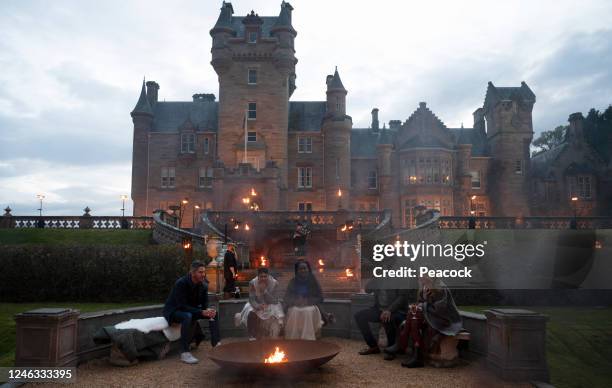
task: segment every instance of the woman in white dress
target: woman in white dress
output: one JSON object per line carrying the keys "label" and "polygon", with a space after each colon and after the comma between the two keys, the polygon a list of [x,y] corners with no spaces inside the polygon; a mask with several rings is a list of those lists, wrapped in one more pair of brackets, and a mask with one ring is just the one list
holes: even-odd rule
{"label": "woman in white dress", "polygon": [[285,329],[285,339],[297,339],[316,340],[317,337],[323,324],[322,314],[318,305],[323,302],[322,290],[317,280],[312,273],[309,263],[303,260],[298,260],[295,264],[295,277],[290,282],[287,289],[283,303],[287,313]]}
{"label": "woman in white dress", "polygon": [[258,275],[249,282],[249,302],[246,303],[239,317],[238,325],[242,324],[247,327],[248,332],[251,339],[268,337],[277,338],[283,325],[284,313],[277,294],[278,281],[269,275],[269,268],[262,267],[258,269]]}

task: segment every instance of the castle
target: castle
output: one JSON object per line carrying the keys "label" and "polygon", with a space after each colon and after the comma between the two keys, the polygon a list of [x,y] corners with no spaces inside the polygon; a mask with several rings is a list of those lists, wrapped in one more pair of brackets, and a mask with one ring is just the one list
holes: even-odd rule
{"label": "castle", "polygon": [[[244,17],[235,17],[231,3],[223,3],[217,22],[210,31],[212,38],[212,65],[219,79],[219,100],[212,94],[194,94],[191,102],[163,102],[158,99],[159,85],[153,81],[143,82],[139,99],[131,114],[134,124],[132,188],[135,215],[149,215],[157,208],[166,209],[188,198],[186,224],[190,224],[195,208],[222,210],[246,210],[244,199],[253,191],[259,195],[250,206],[263,210],[313,211],[342,209],[368,210],[392,209],[394,226],[409,227],[414,226],[415,206],[438,209],[443,215],[514,216],[572,214],[576,205],[569,198],[579,196],[582,215],[594,214],[605,196],[596,194],[604,188],[609,192],[610,167],[587,146],[574,147],[563,146],[565,151],[551,150],[531,159],[530,146],[533,137],[532,110],[537,97],[525,82],[513,87],[498,87],[489,82],[483,106],[475,109],[473,128],[448,128],[422,101],[406,121],[394,120],[380,126],[377,109],[373,108],[370,128],[353,128],[351,116],[346,113],[347,91],[337,70],[325,78],[325,101],[289,101],[296,85],[294,41],[297,33],[292,24],[292,6],[283,0],[279,16],[261,17],[253,12]],[[582,114],[573,114],[565,144],[582,144]],[[569,157],[558,157],[572,147]]]}

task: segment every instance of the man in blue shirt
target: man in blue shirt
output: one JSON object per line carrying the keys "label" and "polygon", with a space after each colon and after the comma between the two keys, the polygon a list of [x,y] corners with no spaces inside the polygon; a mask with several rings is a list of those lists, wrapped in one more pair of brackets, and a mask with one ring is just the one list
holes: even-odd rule
{"label": "man in blue shirt", "polygon": [[169,324],[176,323],[181,323],[181,343],[182,347],[181,360],[186,363],[193,364],[199,361],[190,352],[190,344],[195,332],[195,337],[197,345],[201,340],[202,334],[197,324],[198,319],[208,319],[211,336],[211,343],[214,348],[219,342],[219,332],[218,321],[214,319],[216,315],[216,310],[208,308],[208,283],[206,279],[205,263],[196,260],[192,263],[190,272],[176,281],[164,306],[163,315]]}

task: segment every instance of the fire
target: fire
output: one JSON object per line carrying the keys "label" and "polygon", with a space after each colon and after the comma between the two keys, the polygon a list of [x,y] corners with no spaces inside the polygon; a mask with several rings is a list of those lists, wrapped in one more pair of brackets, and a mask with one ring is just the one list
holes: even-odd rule
{"label": "fire", "polygon": [[319,259],[318,261],[318,265],[320,266],[324,266],[325,264],[323,259]]}
{"label": "fire", "polygon": [[343,232],[347,230],[347,225],[346,224],[342,226],[341,231]]}
{"label": "fire", "polygon": [[250,229],[249,225],[245,223],[245,225],[244,229],[247,231],[251,230]]}
{"label": "fire", "polygon": [[257,194],[255,190],[253,189],[255,188],[251,188],[251,196],[257,196]]}
{"label": "fire", "polygon": [[341,197],[342,196],[342,192],[340,188],[339,188],[337,193],[338,197]]}
{"label": "fire", "polygon": [[261,256],[260,259],[260,264],[262,267],[266,267],[267,265],[267,259],[263,256]]}
{"label": "fire", "polygon": [[286,362],[288,361],[285,355],[285,352],[279,349],[279,347],[276,347],[274,353],[270,354],[270,356],[264,359],[264,363],[279,363]]}
{"label": "fire", "polygon": [[346,276],[349,277],[353,277],[354,275],[353,271],[351,270],[353,269],[347,268],[346,267],[345,272]]}
{"label": "fire", "polygon": [[319,273],[323,273],[324,272],[324,268],[319,268],[318,271]]}

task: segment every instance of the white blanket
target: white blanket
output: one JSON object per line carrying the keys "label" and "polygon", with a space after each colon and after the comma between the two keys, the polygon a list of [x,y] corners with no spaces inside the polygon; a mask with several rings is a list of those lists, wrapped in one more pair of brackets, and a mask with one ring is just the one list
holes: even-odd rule
{"label": "white blanket", "polygon": [[154,318],[133,319],[119,323],[114,326],[117,329],[135,329],[144,333],[148,333],[152,331],[163,331],[163,333],[169,341],[177,341],[180,337],[180,324],[174,324],[170,326],[164,317],[152,317]]}

